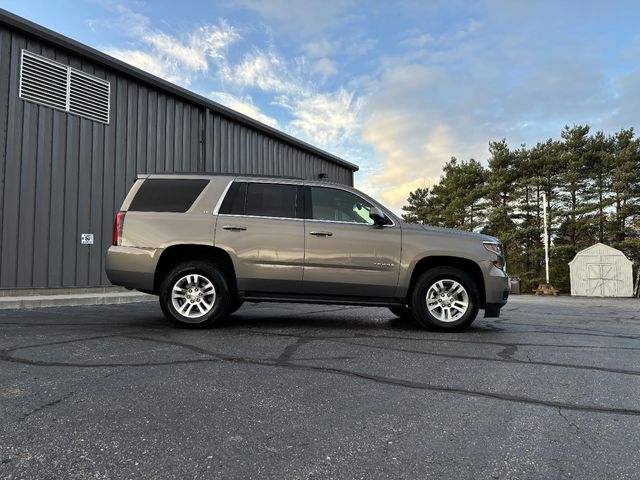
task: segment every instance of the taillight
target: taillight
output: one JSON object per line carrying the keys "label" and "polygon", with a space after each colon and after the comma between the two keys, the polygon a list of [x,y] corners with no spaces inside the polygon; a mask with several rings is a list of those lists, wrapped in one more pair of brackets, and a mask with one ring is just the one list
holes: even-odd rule
{"label": "taillight", "polygon": [[117,246],[121,244],[122,232],[124,219],[126,211],[119,211],[116,216],[114,224],[113,233],[113,238],[112,245]]}

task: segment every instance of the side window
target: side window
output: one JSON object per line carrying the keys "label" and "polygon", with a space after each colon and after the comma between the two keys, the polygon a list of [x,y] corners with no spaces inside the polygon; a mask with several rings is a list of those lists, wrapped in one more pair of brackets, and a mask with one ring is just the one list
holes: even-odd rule
{"label": "side window", "polygon": [[240,215],[244,214],[247,185],[247,182],[233,182],[228,191],[219,210],[219,214],[225,214]]}
{"label": "side window", "polygon": [[129,207],[129,211],[158,212],[186,212],[204,189],[209,182],[208,180],[192,179],[147,179],[141,186]]}
{"label": "side window", "polygon": [[325,220],[357,223],[373,225],[374,221],[370,218],[369,213],[370,204],[366,203],[359,197],[349,192],[340,189],[321,187],[311,187],[312,219],[317,220]]}
{"label": "side window", "polygon": [[297,186],[293,185],[262,183],[253,183],[249,182],[247,186],[245,206],[245,215],[273,217],[296,218]]}

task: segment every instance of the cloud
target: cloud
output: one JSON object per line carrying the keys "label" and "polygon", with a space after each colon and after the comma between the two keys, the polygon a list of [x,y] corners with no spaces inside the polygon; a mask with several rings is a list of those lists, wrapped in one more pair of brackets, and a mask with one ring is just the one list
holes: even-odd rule
{"label": "cloud", "polygon": [[[271,105],[284,109],[291,118],[282,127],[290,133],[318,146],[328,149],[340,148],[356,139],[359,126],[359,116],[364,100],[342,87],[332,91],[322,91],[310,78],[311,74],[318,73],[314,64],[309,72],[303,60],[297,59],[288,61],[276,52],[256,50],[244,57],[242,61],[231,68],[224,81],[231,89],[256,90],[262,93],[271,95]],[[321,68],[324,75],[333,74],[335,66],[329,62],[324,62]]]}
{"label": "cloud", "polygon": [[327,58],[322,58],[313,63],[312,71],[321,76],[323,81],[330,77],[335,75],[338,71],[337,63]]}
{"label": "cloud", "polygon": [[429,44],[434,42],[434,37],[429,33],[424,33],[407,38],[401,42],[402,45],[406,45],[410,47],[422,48]]}
{"label": "cloud", "polygon": [[336,46],[326,38],[322,38],[308,43],[304,45],[303,50],[306,56],[313,58],[317,58],[326,57],[330,55],[335,52]]}
{"label": "cloud", "polygon": [[205,25],[198,28],[194,31],[185,35],[185,39],[179,39],[160,31],[154,30],[147,30],[140,32],[139,38],[161,56],[180,64],[192,71],[207,71],[209,59],[225,59],[224,52],[228,46],[239,38],[239,34],[222,19],[218,25]]}
{"label": "cloud", "polygon": [[254,104],[252,99],[248,96],[242,97],[242,98],[226,92],[211,92],[209,96],[211,99],[228,107],[250,117],[274,128],[279,128],[278,122],[276,119],[265,114]]}
{"label": "cloud", "polygon": [[246,55],[242,61],[229,71],[225,78],[226,82],[242,87],[256,87],[265,92],[284,94],[295,94],[300,92],[303,88],[295,78],[287,63],[284,59],[272,52],[266,52],[257,50]]}
{"label": "cloud", "polygon": [[359,114],[362,107],[363,101],[341,87],[338,91],[325,93],[307,92],[295,98],[281,97],[276,100],[282,106],[288,109],[294,118],[287,125],[293,134],[307,139],[318,145],[328,148],[349,142],[356,134],[359,128]]}
{"label": "cloud", "polygon": [[[221,20],[216,24],[205,24],[179,36],[171,35],[163,31],[153,28],[149,18],[122,5],[114,5],[113,8],[117,15],[116,20],[102,23],[118,29],[137,43],[136,48],[104,48],[107,53],[172,82],[188,86],[194,74],[208,72],[210,61],[218,62],[221,68],[225,68],[226,57],[225,52],[229,46],[240,39],[238,32],[225,21]],[[102,22],[92,21],[92,29]]]}
{"label": "cloud", "polygon": [[175,64],[169,62],[147,52],[140,50],[109,48],[104,51],[108,54],[140,69],[171,82],[179,84],[188,84],[188,77],[182,75],[180,71]]}

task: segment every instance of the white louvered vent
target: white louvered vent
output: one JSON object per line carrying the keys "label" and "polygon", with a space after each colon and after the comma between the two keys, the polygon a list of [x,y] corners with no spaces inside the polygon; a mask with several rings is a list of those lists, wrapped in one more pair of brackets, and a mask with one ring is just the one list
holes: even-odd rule
{"label": "white louvered vent", "polygon": [[34,54],[22,49],[22,64],[20,80],[20,96],[21,98],[55,108],[66,110],[67,98],[68,67],[59,63]]}
{"label": "white louvered vent", "polygon": [[95,120],[104,123],[109,123],[109,108],[110,86],[109,82],[77,70],[71,68],[70,73],[69,106],[69,112]]}
{"label": "white louvered vent", "polygon": [[110,98],[110,83],[107,81],[28,51],[22,49],[22,57],[19,94],[20,98],[50,107],[58,109],[96,121],[109,124]]}

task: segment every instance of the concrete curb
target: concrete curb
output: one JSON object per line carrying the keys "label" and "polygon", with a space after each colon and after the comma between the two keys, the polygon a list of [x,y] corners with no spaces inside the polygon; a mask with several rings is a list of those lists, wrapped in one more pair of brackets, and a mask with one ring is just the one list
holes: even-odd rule
{"label": "concrete curb", "polygon": [[133,303],[156,301],[158,297],[138,292],[114,292],[112,293],[93,293],[71,294],[35,295],[7,296],[0,297],[0,310],[7,309],[29,309],[50,307],[73,306]]}

